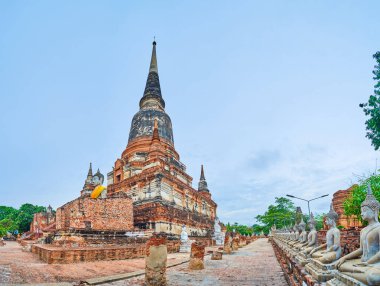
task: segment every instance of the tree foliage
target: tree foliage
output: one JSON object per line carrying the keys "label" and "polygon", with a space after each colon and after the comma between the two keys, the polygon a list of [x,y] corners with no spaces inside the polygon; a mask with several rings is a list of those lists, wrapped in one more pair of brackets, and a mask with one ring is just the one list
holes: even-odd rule
{"label": "tree foliage", "polygon": [[359,105],[363,110],[366,116],[369,116],[365,123],[367,132],[366,137],[370,139],[373,146],[376,151],[380,148],[380,52],[376,52],[373,56],[377,63],[374,68],[373,72],[374,76],[373,78],[375,81],[374,90],[374,94],[370,96],[367,103],[363,103]]}
{"label": "tree foliage", "polygon": [[[254,233],[261,233],[262,230],[266,234],[268,234],[273,224],[275,224],[277,229],[288,227],[294,225],[295,221],[299,221],[301,217],[296,217],[296,209],[292,201],[286,198],[282,197],[275,197],[275,205],[270,205],[265,213],[261,215],[256,216],[256,219],[259,224],[253,225],[253,229]],[[316,226],[317,230],[322,229],[323,227],[323,221],[324,213],[319,215],[315,215],[314,218],[316,222]],[[310,220],[308,215],[303,215],[303,219],[306,223]]]}
{"label": "tree foliage", "polygon": [[345,200],[343,205],[344,207],[344,211],[345,215],[350,216],[355,215],[362,223],[361,210],[361,204],[365,199],[367,191],[367,187],[368,183],[370,184],[374,195],[380,202],[380,175],[376,174],[359,181],[359,184],[354,186],[352,194]]}
{"label": "tree foliage", "polygon": [[324,214],[319,214],[315,215],[314,219],[316,223],[316,229],[318,230],[323,229],[323,224],[324,216],[327,214],[322,213]]}
{"label": "tree foliage", "polygon": [[252,235],[253,233],[253,228],[246,225],[240,225],[236,222],[232,225],[229,223],[227,223],[226,227],[228,232],[229,231],[232,232],[234,230],[239,233],[243,235]]}
{"label": "tree foliage", "polygon": [[12,207],[4,206],[0,206],[0,235],[4,235],[8,232],[14,232],[16,231],[21,232],[25,232],[29,230],[30,224],[33,219],[33,214],[41,212],[46,211],[45,207],[34,205],[27,203],[22,205],[18,210]]}
{"label": "tree foliage", "polygon": [[268,210],[262,215],[257,215],[256,218],[257,222],[261,223],[262,230],[266,233],[268,233],[272,225],[276,224],[276,228],[281,228],[285,226],[290,225],[295,218],[295,207],[292,201],[286,198],[282,197],[275,197],[275,205],[269,205]]}

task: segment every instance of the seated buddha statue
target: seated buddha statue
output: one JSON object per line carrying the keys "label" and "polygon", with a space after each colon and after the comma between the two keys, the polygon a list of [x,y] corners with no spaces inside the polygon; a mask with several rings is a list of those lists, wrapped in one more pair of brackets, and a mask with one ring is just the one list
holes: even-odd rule
{"label": "seated buddha statue", "polygon": [[[326,223],[329,229],[326,234],[326,242],[320,246],[313,249],[310,253],[310,255],[324,264],[329,264],[333,262],[341,257],[340,234],[339,230],[336,226],[336,220],[338,219],[338,215],[333,208],[333,206],[331,203],[329,212],[326,216]],[[324,249],[326,250],[321,250]]]}
{"label": "seated buddha statue", "polygon": [[282,235],[282,240],[285,241],[289,239],[290,235],[290,230],[286,227],[285,226],[284,231]]}
{"label": "seated buddha statue", "polygon": [[361,230],[360,237],[360,248],[339,259],[337,266],[339,271],[367,285],[380,285],[380,225],[378,219],[380,204],[373,194],[369,184],[366,198],[361,205],[361,215],[363,219],[368,222],[367,226]]}
{"label": "seated buddha statue", "polygon": [[308,239],[306,243],[304,245],[302,253],[306,255],[308,255],[317,245],[317,233],[315,225],[316,223],[314,219],[313,213],[311,213],[309,222],[308,223],[310,230],[309,234],[308,235]]}
{"label": "seated buddha statue", "polygon": [[291,240],[288,244],[292,245],[298,242],[299,236],[298,224],[297,226],[296,222],[293,227],[293,234],[291,238]]}
{"label": "seated buddha statue", "polygon": [[290,226],[289,225],[288,232],[286,239],[288,241],[292,240],[293,236],[294,236],[294,232],[292,227]]}
{"label": "seated buddha statue", "polygon": [[303,219],[304,218],[301,218],[301,222],[298,224],[299,230],[300,228],[301,234],[299,236],[298,244],[297,242],[294,246],[296,249],[300,249],[303,245],[304,247],[304,243],[307,242],[307,235],[306,228],[306,224]]}
{"label": "seated buddha statue", "polygon": [[284,238],[286,242],[291,240],[293,236],[293,231],[291,227],[287,228],[286,229],[286,234]]}

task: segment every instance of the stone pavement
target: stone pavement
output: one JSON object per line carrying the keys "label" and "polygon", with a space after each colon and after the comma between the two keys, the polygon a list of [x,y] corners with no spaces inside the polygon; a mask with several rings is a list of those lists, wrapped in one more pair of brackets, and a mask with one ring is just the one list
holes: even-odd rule
{"label": "stone pavement", "polygon": [[[205,270],[188,270],[188,263],[183,264],[167,269],[167,276],[168,286],[191,286],[195,285],[204,286],[249,286],[287,286],[287,283],[275,256],[271,245],[267,239],[259,239],[249,245],[242,248],[230,255],[223,255],[223,260],[211,260],[209,255],[205,257]],[[144,280],[144,276],[109,283],[101,285],[124,285],[126,286],[143,285]]]}

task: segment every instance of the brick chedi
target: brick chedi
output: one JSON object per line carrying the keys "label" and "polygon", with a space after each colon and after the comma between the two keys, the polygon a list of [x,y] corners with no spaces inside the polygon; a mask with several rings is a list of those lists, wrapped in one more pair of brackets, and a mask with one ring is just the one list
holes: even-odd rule
{"label": "brick chedi", "polygon": [[139,103],[140,109],[135,115],[132,120],[128,143],[120,158],[116,160],[113,170],[107,174],[108,183],[107,190],[107,196],[122,192],[128,194],[133,200],[134,226],[141,229],[151,229],[157,232],[164,232],[179,235],[184,224],[187,228],[190,236],[208,236],[213,228],[217,205],[211,198],[202,167],[198,191],[192,187],[192,177],[186,173],[186,166],[180,161],[180,157],[175,149],[171,119],[165,111],[165,102],[161,93],[157,64],[156,49],[156,42],[153,42],[153,48],[149,72],[143,96]]}
{"label": "brick chedi", "polygon": [[336,225],[340,225],[346,228],[356,227],[360,226],[360,223],[356,216],[353,216],[349,217],[345,215],[344,214],[344,208],[343,204],[346,199],[351,195],[352,195],[353,189],[358,185],[354,185],[349,188],[345,190],[340,190],[334,193],[333,196],[333,201],[332,199],[334,209],[335,209],[339,216],[339,218]]}

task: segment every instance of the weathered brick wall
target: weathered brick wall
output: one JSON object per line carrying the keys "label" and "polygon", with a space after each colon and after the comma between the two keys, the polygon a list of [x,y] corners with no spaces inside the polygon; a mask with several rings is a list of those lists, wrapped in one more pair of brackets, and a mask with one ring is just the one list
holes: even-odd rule
{"label": "weathered brick wall", "polygon": [[42,232],[43,229],[54,223],[56,218],[53,213],[41,212],[39,213],[35,213],[33,216],[33,220],[30,225],[30,231],[33,232]]}
{"label": "weathered brick wall", "polygon": [[335,211],[338,213],[339,217],[337,224],[342,226],[346,228],[358,227],[362,225],[360,223],[356,216],[353,216],[349,217],[345,215],[344,214],[344,205],[343,207],[344,202],[352,193],[354,189],[357,185],[354,185],[349,188],[345,190],[340,190],[334,193],[332,201]]}
{"label": "weathered brick wall", "polygon": [[118,198],[120,197],[103,198],[93,199],[89,197],[80,197],[68,203],[57,209],[56,215],[57,223],[57,230],[73,228],[76,229],[111,230],[129,230],[133,229],[133,209],[132,200],[126,197]]}

